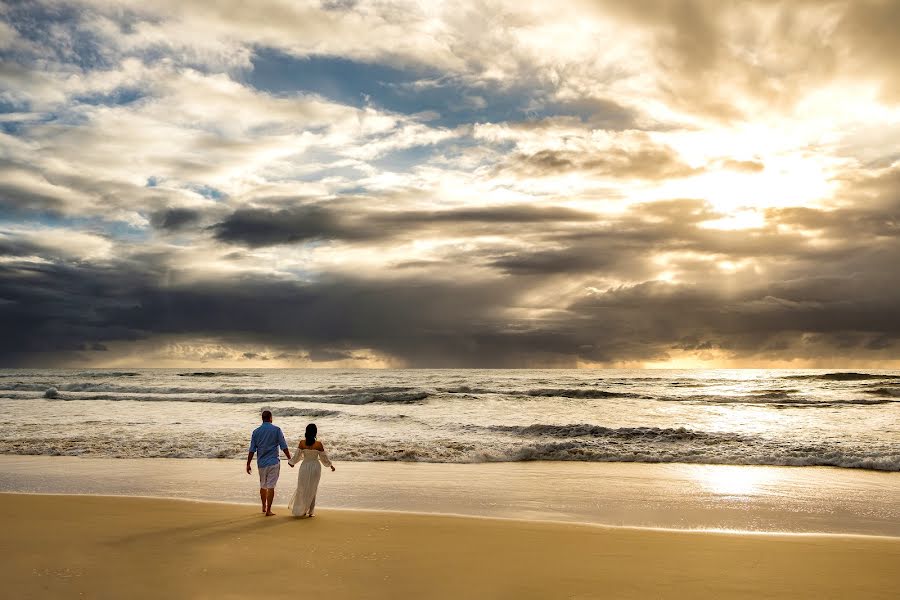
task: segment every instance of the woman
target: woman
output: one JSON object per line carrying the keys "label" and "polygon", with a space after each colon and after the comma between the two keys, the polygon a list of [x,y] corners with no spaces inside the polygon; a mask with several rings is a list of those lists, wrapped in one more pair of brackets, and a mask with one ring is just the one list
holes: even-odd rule
{"label": "woman", "polygon": [[321,469],[320,462],[335,472],[335,468],[327,457],[323,444],[316,440],[317,428],[313,423],[307,425],[305,432],[305,439],[301,440],[297,451],[289,461],[291,467],[302,460],[298,475],[298,481],[296,490],[287,507],[294,516],[304,516],[313,517],[317,490],[321,475]]}

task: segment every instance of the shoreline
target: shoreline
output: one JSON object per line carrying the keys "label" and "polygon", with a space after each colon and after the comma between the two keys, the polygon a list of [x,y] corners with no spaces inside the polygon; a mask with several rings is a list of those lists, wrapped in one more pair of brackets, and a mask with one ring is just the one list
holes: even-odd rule
{"label": "shoreline", "polygon": [[[323,508],[372,510],[419,514],[443,514],[509,518],[514,520],[583,523],[647,529],[846,534],[900,537],[900,475],[822,467],[792,468],[787,467],[561,462],[456,464],[339,462],[337,473],[323,473],[318,505]],[[183,498],[241,504],[256,504],[258,497],[256,476],[243,474],[243,461],[216,459],[106,459],[71,457],[20,457],[0,455],[0,491],[26,493],[85,494],[158,498]],[[275,506],[284,505],[294,485],[293,470],[283,469],[276,492]]]}
{"label": "shoreline", "polygon": [[[9,549],[0,568],[6,594],[17,597],[172,598],[238,598],[261,595],[278,599],[321,594],[336,600],[355,598],[458,598],[464,596],[484,598],[725,598],[894,598],[900,589],[900,539],[853,536],[648,530],[568,523],[554,523],[357,510],[321,509],[315,519],[296,519],[282,511],[269,519],[244,506],[202,501],[88,496],[0,494],[0,522]],[[20,511],[23,501],[29,502],[29,511]]]}

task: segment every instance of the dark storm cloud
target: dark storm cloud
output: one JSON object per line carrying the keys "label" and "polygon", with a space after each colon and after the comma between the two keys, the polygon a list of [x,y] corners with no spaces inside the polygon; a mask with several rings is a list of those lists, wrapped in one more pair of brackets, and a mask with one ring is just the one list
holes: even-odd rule
{"label": "dark storm cloud", "polygon": [[327,362],[343,360],[351,360],[355,357],[352,352],[324,348],[320,349],[315,349],[307,353],[306,357],[313,362]]}
{"label": "dark storm cloud", "polygon": [[[828,243],[806,242],[771,227],[739,236],[698,226],[717,215],[706,203],[690,199],[647,204],[598,231],[598,225],[576,212],[511,211],[523,223],[545,223],[541,218],[574,219],[583,231],[546,233],[547,250],[468,255],[463,261],[487,262],[505,275],[460,281],[431,274],[372,278],[324,275],[303,283],[248,275],[227,280],[174,283],[168,254],[130,256],[98,264],[68,260],[38,245],[2,237],[7,256],[45,255],[49,262],[8,261],[0,264],[0,325],[5,333],[0,344],[0,362],[7,365],[40,363],[41,357],[75,353],[121,341],[183,335],[218,339],[226,343],[259,343],[285,353],[325,361],[354,359],[354,348],[368,348],[414,366],[573,366],[579,361],[663,360],[673,349],[695,352],[721,351],[737,357],[764,359],[814,358],[832,353],[889,358],[900,340],[900,272],[895,268],[900,245],[895,229],[884,230],[882,219],[856,219],[816,209],[772,212],[775,223],[796,224],[822,232]],[[734,259],[750,256],[774,260],[767,277],[728,282],[710,272],[709,263],[684,261],[682,269],[695,269],[694,282],[674,284],[655,281],[611,287],[591,287],[590,280],[619,272],[651,277],[651,251],[684,249]],[[576,273],[588,278],[581,291],[537,321],[507,312],[551,276]],[[484,223],[500,217],[500,208],[446,213],[419,212],[392,216],[404,224]],[[871,184],[885,193],[892,189],[888,173]],[[852,242],[859,235],[866,244]]]}
{"label": "dark storm cloud", "polygon": [[151,224],[158,229],[171,230],[179,230],[198,223],[201,217],[201,213],[195,210],[183,208],[169,208],[152,213],[150,217]]}
{"label": "dark storm cloud", "polygon": [[564,250],[551,250],[532,252],[508,253],[489,260],[488,264],[506,273],[514,275],[536,275],[541,276],[580,273],[602,270],[608,272],[612,271],[612,262],[608,256],[595,250],[581,252],[576,248],[568,248]]}
{"label": "dark storm cloud", "polygon": [[230,341],[252,341],[291,348],[304,347],[320,360],[336,357],[334,345],[371,348],[413,361],[473,365],[488,357],[482,344],[489,344],[492,364],[512,364],[510,356],[522,334],[504,332],[489,316],[512,299],[511,287],[497,282],[466,286],[444,281],[413,280],[373,281],[335,278],[309,284],[254,278],[164,287],[160,274],[141,268],[141,263],[122,263],[116,269],[77,265],[39,264],[0,265],[0,298],[5,304],[0,319],[5,334],[0,342],[0,362],[7,365],[26,364],[61,352],[82,350],[85,344],[148,338],[160,334],[211,335]]}
{"label": "dark storm cloud", "polygon": [[338,215],[326,208],[314,205],[307,205],[289,209],[275,210],[249,208],[237,210],[221,222],[212,227],[215,237],[221,241],[242,244],[252,247],[257,247],[327,239],[365,239],[369,237],[343,225]]}
{"label": "dark storm cloud", "polygon": [[[513,300],[515,294],[487,282],[467,289],[438,282],[338,280],[311,285],[250,281],[172,289],[142,288],[132,295],[121,294],[100,311],[78,297],[66,296],[58,314],[47,313],[47,298],[31,298],[42,304],[43,325],[52,323],[58,338],[30,350],[80,349],[84,335],[104,335],[117,331],[128,339],[155,334],[216,335],[226,340],[309,347],[315,360],[338,360],[349,355],[329,349],[335,342],[374,349],[402,359],[412,365],[509,366],[524,364],[572,364],[575,359],[603,361],[660,357],[670,348],[682,348],[691,343],[749,354],[773,350],[790,341],[784,350],[796,351],[797,333],[814,333],[822,349],[837,342],[857,350],[866,346],[892,347],[900,333],[897,289],[868,290],[871,300],[858,302],[856,293],[869,282],[852,278],[833,278],[766,287],[731,298],[710,288],[646,284],[618,289],[573,303],[565,317],[535,326],[490,316]],[[5,326],[15,333],[2,347],[6,362],[16,358],[14,340],[36,340],[42,324],[20,319]],[[77,322],[93,313],[96,331]]]}
{"label": "dark storm cloud", "polygon": [[345,277],[326,277],[307,283],[252,277],[174,285],[164,264],[163,257],[144,256],[110,261],[101,266],[78,261],[71,263],[0,263],[0,325],[5,333],[0,342],[0,363],[7,365],[33,364],[56,359],[96,344],[152,338],[161,335],[211,336],[229,342],[258,342],[294,353],[301,348],[320,361],[347,358],[340,348],[369,348],[417,365],[474,366],[512,366],[526,364],[572,364],[573,341],[566,332],[509,321],[501,315],[524,289],[515,282],[491,279],[469,283],[431,278],[357,279]]}
{"label": "dark storm cloud", "polygon": [[19,239],[6,237],[0,234],[0,257],[17,257],[41,254],[45,249],[35,244]]}
{"label": "dark storm cloud", "polygon": [[722,292],[712,283],[701,285],[675,285],[653,282],[610,290],[575,303],[569,309],[583,322],[605,325],[604,336],[619,340],[626,338],[653,342],[647,346],[661,349],[694,347],[717,348],[745,358],[776,359],[807,358],[839,350],[850,355],[872,348],[873,341],[884,348],[896,348],[900,339],[900,278],[891,275],[888,286],[879,274],[838,276],[809,276],[805,279],[762,284],[736,294]]}
{"label": "dark storm cloud", "polygon": [[349,213],[340,206],[333,208],[326,205],[304,205],[277,210],[259,208],[240,209],[212,227],[216,240],[256,247],[320,240],[371,241],[406,235],[414,235],[423,229],[444,229],[461,228],[460,233],[467,228],[486,228],[500,232],[517,225],[592,221],[597,217],[590,213],[562,207],[523,205],[456,209],[436,211],[356,211]]}
{"label": "dark storm cloud", "polygon": [[17,364],[25,357],[47,353],[82,350],[86,346],[113,340],[135,340],[141,337],[140,332],[129,326],[121,326],[111,322],[106,316],[108,310],[134,294],[136,287],[146,275],[134,276],[122,265],[117,269],[97,267],[75,264],[69,265],[52,262],[43,264],[6,262],[0,266],[0,326],[4,333],[0,347],[0,363]]}
{"label": "dark storm cloud", "polygon": [[517,224],[530,223],[577,222],[587,222],[597,219],[595,214],[564,207],[523,204],[491,207],[476,207],[437,211],[408,211],[385,215],[376,218],[377,222],[404,225],[442,223],[456,224],[503,223]]}

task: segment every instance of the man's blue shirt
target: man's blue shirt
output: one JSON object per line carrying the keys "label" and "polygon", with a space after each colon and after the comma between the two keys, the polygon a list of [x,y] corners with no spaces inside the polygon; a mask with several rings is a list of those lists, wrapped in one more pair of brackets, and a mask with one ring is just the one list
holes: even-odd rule
{"label": "man's blue shirt", "polygon": [[278,452],[280,447],[283,451],[288,449],[286,441],[281,429],[269,422],[265,422],[252,432],[249,452],[257,452],[257,465],[259,468],[279,464],[279,459]]}

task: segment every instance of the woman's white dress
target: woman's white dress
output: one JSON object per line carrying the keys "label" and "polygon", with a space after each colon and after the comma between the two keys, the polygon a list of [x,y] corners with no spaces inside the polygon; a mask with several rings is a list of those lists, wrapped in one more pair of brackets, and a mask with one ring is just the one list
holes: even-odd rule
{"label": "woman's white dress", "polygon": [[321,477],[321,469],[320,462],[330,468],[332,465],[325,452],[312,448],[300,447],[288,463],[294,465],[300,462],[297,487],[295,492],[288,504],[288,508],[295,517],[313,513],[318,485]]}

